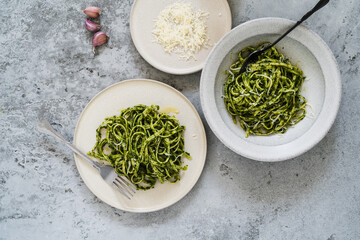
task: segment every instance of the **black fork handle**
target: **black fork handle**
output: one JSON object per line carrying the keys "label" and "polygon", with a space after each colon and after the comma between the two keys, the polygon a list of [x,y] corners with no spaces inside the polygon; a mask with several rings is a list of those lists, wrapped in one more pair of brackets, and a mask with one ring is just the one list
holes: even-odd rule
{"label": "black fork handle", "polygon": [[304,15],[300,21],[298,22],[302,22],[304,21],[308,18],[314,13],[329,3],[330,0],[320,0],[314,7],[314,8]]}
{"label": "black fork handle", "polygon": [[265,48],[265,50],[269,49],[270,48],[276,44],[281,40],[294,29],[303,22],[307,19],[314,13],[323,7],[327,4],[328,4],[330,0],[320,0],[314,7],[313,9],[312,9],[308,12],[292,27],[285,33],[274,42],[270,45]]}

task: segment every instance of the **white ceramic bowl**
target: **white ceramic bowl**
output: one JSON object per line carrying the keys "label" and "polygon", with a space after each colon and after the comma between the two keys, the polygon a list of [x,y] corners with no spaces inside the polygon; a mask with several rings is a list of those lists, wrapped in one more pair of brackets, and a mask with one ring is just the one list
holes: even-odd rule
{"label": "white ceramic bowl", "polygon": [[307,109],[307,117],[291,128],[284,134],[276,134],[269,136],[250,136],[245,139],[245,132],[239,124],[235,125],[230,115],[227,111],[222,98],[223,92],[223,87],[226,77],[224,73],[236,59],[236,53],[245,47],[267,41],[272,42],[295,23],[287,19],[275,18],[262,18],[249,21],[238,26],[232,30],[220,40],[209,55],[201,76],[200,91],[201,105],[208,124],[217,137],[228,147],[235,152],[245,157],[256,160],[269,162],[289,159],[300,155],[312,148],[325,136],[334,122],[340,105],[341,95],[341,82],[339,70],[335,59],[331,51],[324,41],[316,34],[304,26],[300,26],[292,32],[275,46],[279,51],[289,58],[293,64],[297,64],[303,71],[306,78],[301,94],[307,99],[309,105]]}

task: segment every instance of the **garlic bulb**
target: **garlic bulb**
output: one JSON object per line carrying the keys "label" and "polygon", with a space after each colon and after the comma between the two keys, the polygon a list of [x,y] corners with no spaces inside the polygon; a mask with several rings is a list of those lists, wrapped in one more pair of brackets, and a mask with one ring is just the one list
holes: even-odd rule
{"label": "garlic bulb", "polygon": [[101,12],[100,8],[91,6],[89,7],[88,7],[84,10],[83,11],[86,15],[92,18],[96,18],[100,16]]}
{"label": "garlic bulb", "polygon": [[92,32],[96,32],[100,30],[100,25],[93,22],[88,19],[86,19],[85,23],[85,27],[88,31]]}
{"label": "garlic bulb", "polygon": [[95,55],[95,47],[100,46],[107,42],[108,41],[108,37],[106,33],[104,32],[99,32],[95,33],[92,39],[93,51]]}

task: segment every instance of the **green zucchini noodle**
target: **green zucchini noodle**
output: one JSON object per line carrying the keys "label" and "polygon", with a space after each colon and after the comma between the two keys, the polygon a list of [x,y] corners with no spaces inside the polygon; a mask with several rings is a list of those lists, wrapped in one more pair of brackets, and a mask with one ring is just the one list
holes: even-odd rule
{"label": "green zucchini noodle", "polygon": [[290,126],[294,125],[303,119],[306,114],[306,99],[300,95],[300,90],[305,78],[301,69],[296,66],[292,65],[288,59],[273,47],[268,50],[258,57],[254,63],[250,63],[244,73],[239,74],[239,71],[245,59],[250,53],[263,47],[267,43],[263,43],[258,46],[245,48],[238,53],[239,60],[231,65],[227,73],[227,77],[224,88],[224,102],[227,109],[231,115],[235,124],[239,120],[241,126],[246,132],[246,138],[250,135],[268,135],[276,133],[285,133]]}
{"label": "green zucchini noodle", "polygon": [[137,105],[121,111],[120,115],[106,118],[96,131],[96,143],[93,149],[87,154],[89,155],[108,162],[113,166],[117,174],[126,176],[130,181],[136,185],[138,189],[146,190],[154,187],[157,179],[162,183],[166,181],[174,183],[180,180],[180,170],[187,170],[187,165],[182,167],[182,156],[191,159],[190,154],[184,151],[184,142],[183,133],[186,126],[180,126],[179,121],[173,116],[158,112],[159,106],[154,105],[150,106],[141,105]]}

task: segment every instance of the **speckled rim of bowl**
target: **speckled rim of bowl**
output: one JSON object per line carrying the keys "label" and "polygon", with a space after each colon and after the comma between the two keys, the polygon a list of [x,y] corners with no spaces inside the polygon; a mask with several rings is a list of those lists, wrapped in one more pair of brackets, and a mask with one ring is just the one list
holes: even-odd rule
{"label": "speckled rim of bowl", "polygon": [[[285,144],[274,146],[267,146],[254,144],[241,139],[228,128],[221,117],[217,108],[215,100],[215,85],[218,69],[225,56],[239,43],[244,40],[261,34],[271,34],[278,33],[271,31],[271,26],[278,25],[284,27],[294,23],[293,21],[281,18],[259,18],[241,24],[233,29],[222,38],[211,51],[202,72],[200,83],[200,97],[202,109],[205,117],[210,127],[219,140],[236,153],[250,159],[267,162],[273,162],[287,160],[298,156],[309,150],[322,140],[330,129],[336,118],[340,106],[341,96],[341,80],[339,68],[335,58],[326,43],[315,33],[306,27],[302,25],[297,28],[291,33],[287,37],[297,36],[296,40],[301,42],[314,56],[318,62],[323,72],[325,83],[325,94],[323,106],[317,118],[309,130],[298,138]],[[258,31],[254,31],[254,29],[262,29]]]}

